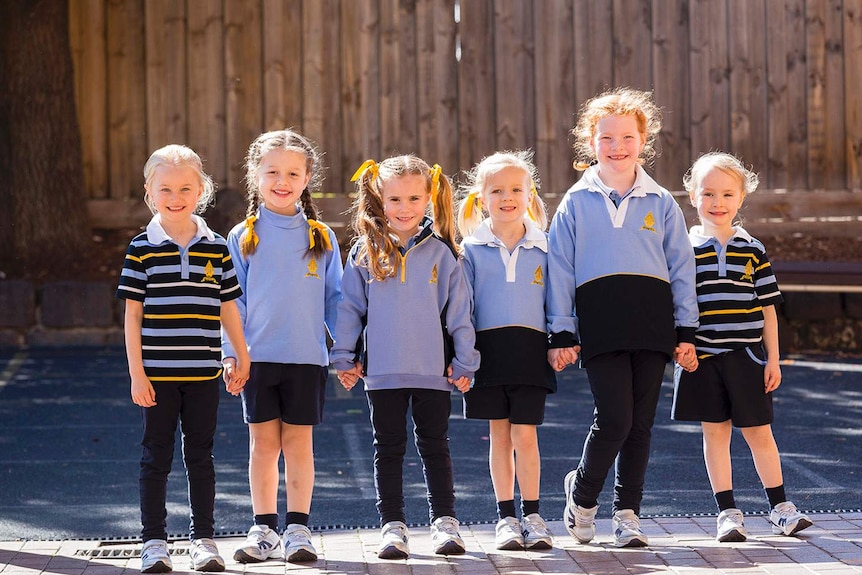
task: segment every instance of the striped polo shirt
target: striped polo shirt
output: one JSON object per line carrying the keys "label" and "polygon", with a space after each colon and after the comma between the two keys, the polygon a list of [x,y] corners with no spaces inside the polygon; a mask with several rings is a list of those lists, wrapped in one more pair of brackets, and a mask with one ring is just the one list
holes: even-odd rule
{"label": "striped polo shirt", "polygon": [[696,333],[696,349],[700,358],[748,347],[761,341],[764,324],[763,307],[777,304],[783,301],[763,244],[738,226],[734,227],[734,236],[723,246],[716,238],[704,235],[702,226],[696,226],[690,229],[689,239],[694,249],[696,264],[696,287],[699,312],[699,326]]}
{"label": "striped polo shirt", "polygon": [[183,249],[166,234],[157,215],[150,222],[145,231],[133,238],[127,250],[116,296],[121,299],[130,299],[143,302],[142,349],[144,370],[151,381],[171,381],[184,382],[209,380],[221,375],[221,346],[220,321],[221,303],[237,298],[242,294],[225,240],[210,229],[202,218],[193,216],[198,228],[195,238]]}

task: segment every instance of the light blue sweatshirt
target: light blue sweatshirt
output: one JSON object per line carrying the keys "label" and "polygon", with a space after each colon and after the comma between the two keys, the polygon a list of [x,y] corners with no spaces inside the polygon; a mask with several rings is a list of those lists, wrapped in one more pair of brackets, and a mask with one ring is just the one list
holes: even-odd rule
{"label": "light blue sweatshirt", "polygon": [[[345,270],[331,356],[334,367],[339,370],[351,370],[356,360],[364,358],[365,390],[417,388],[451,391],[453,387],[448,381],[446,374],[449,360],[453,368],[453,378],[472,377],[479,366],[479,355],[475,348],[475,334],[471,321],[471,303],[461,265],[451,247],[431,231],[430,219],[426,219],[416,239],[403,255],[397,276],[382,281],[372,280],[368,269],[357,260],[360,243],[352,248]],[[365,350],[360,349],[360,338],[364,334]],[[447,349],[451,344],[455,355]]]}
{"label": "light blue sweatshirt", "polygon": [[[237,301],[252,362],[265,362],[327,366],[329,362],[326,343],[327,330],[333,331],[341,288],[342,264],[335,233],[326,228],[333,250],[328,250],[322,258],[310,258],[308,254],[309,240],[309,225],[302,211],[293,216],[277,215],[261,204],[254,229],[260,240],[254,253],[247,257],[241,254],[240,242],[246,230],[244,221],[238,224],[228,234],[227,242],[244,295]],[[236,356],[232,346],[223,334],[222,341],[222,357]]]}

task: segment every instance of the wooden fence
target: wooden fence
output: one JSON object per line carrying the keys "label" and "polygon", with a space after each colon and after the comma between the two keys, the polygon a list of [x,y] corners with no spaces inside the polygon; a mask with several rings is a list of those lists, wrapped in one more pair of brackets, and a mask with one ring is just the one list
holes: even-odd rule
{"label": "wooden fence", "polygon": [[582,101],[611,86],[625,85],[652,90],[666,114],[654,174],[669,189],[680,189],[683,172],[701,152],[718,149],[733,151],[760,172],[763,189],[815,190],[853,200],[843,215],[858,218],[862,183],[862,0],[68,0],[87,193],[96,225],[115,226],[141,221],[142,167],[151,150],[171,142],[186,143],[199,152],[221,189],[235,194],[241,186],[243,157],[250,142],[263,130],[293,126],[321,144],[329,170],[324,191],[340,195],[350,192],[349,175],[364,159],[411,151],[455,174],[497,149],[534,148],[545,194],[556,195],[574,182],[569,133]]}

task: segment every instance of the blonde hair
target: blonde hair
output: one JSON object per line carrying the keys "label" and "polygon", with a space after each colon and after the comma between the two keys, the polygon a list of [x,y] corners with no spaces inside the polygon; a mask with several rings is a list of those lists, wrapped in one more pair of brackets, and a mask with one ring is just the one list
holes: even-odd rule
{"label": "blonde hair", "polygon": [[[203,188],[196,204],[195,213],[202,214],[213,201],[215,194],[215,185],[211,177],[203,171],[201,159],[197,153],[187,146],[176,144],[170,144],[154,151],[150,156],[143,169],[145,184],[149,186],[155,174],[155,170],[161,166],[184,167],[192,168],[197,174],[199,182]],[[148,193],[145,193],[144,200],[153,215],[157,214],[157,210]]]}
{"label": "blonde hair", "polygon": [[453,200],[453,191],[449,180],[436,164],[432,169],[424,160],[412,155],[403,155],[385,159],[378,165],[372,160],[362,165],[369,167],[355,176],[357,197],[352,208],[353,215],[351,225],[356,237],[355,241],[360,243],[357,260],[368,268],[372,278],[379,281],[395,276],[400,266],[400,258],[396,257],[398,251],[397,238],[393,236],[384,211],[382,190],[388,180],[413,175],[424,176],[426,183],[426,193],[430,194],[433,213],[433,230],[456,251]]}
{"label": "blonde hair", "polygon": [[546,229],[548,222],[547,210],[544,203],[538,193],[540,185],[537,168],[533,162],[533,152],[529,150],[519,150],[497,152],[484,158],[470,171],[466,175],[464,184],[460,187],[462,198],[459,204],[457,218],[459,231],[462,237],[470,236],[481,223],[483,216],[483,209],[481,198],[486,186],[488,178],[505,168],[512,167],[523,170],[530,180],[532,197],[528,207],[528,215],[542,230]]}
{"label": "blonde hair", "polygon": [[716,151],[702,154],[694,163],[683,177],[683,186],[692,199],[695,192],[700,188],[703,178],[713,169],[717,169],[737,179],[741,186],[743,200],[746,195],[755,191],[759,183],[759,177],[754,171],[745,167],[741,160],[728,153]]}
{"label": "blonde hair", "polygon": [[588,100],[582,105],[576,126],[571,131],[575,138],[574,149],[575,161],[573,165],[576,170],[583,171],[596,159],[590,143],[595,134],[596,126],[599,120],[609,115],[634,116],[640,133],[645,137],[645,144],[638,162],[642,164],[649,164],[657,154],[655,147],[656,138],[661,129],[661,110],[655,103],[651,92],[637,90],[626,87],[617,87]]}
{"label": "blonde hair", "polygon": [[324,169],[321,153],[312,141],[292,129],[284,129],[264,133],[258,136],[249,147],[245,160],[245,180],[247,191],[246,231],[240,242],[242,254],[246,256],[253,254],[256,249],[257,237],[254,231],[254,218],[262,199],[257,181],[257,173],[264,156],[271,151],[278,150],[297,152],[306,155],[306,170],[310,177],[307,185],[300,197],[300,204],[304,214],[311,224],[311,236],[314,240],[308,251],[309,255],[319,257],[327,251],[329,243],[327,232],[321,227],[314,225],[319,217],[319,212],[310,192],[319,190],[324,178]]}

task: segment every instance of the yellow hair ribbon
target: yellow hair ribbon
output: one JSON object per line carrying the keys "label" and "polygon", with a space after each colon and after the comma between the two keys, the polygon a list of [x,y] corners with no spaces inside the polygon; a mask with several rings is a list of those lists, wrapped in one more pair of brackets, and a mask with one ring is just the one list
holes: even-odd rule
{"label": "yellow hair ribbon", "polygon": [[439,182],[442,171],[442,167],[438,164],[434,164],[430,170],[431,180],[432,178],[431,187],[431,197],[432,203],[436,203],[439,190]]}
{"label": "yellow hair ribbon", "polygon": [[[530,185],[530,189],[533,196],[532,201],[538,201],[533,198],[537,198],[538,192],[534,182],[531,178]],[[528,205],[527,214],[529,219],[535,222],[537,221],[535,216],[532,211],[532,207]]]}
{"label": "yellow hair ribbon", "polygon": [[254,224],[257,219],[257,216],[249,216],[245,221],[246,232],[243,240],[243,244],[245,248],[245,252],[249,253],[257,247],[259,239],[254,230]]}
{"label": "yellow hair ribbon", "polygon": [[368,159],[357,169],[351,178],[351,182],[357,181],[363,175],[366,170],[371,169],[371,177],[372,181],[377,178],[379,171],[379,167],[375,160],[371,159]]}
{"label": "yellow hair ribbon", "polygon": [[478,209],[481,210],[481,197],[478,191],[474,190],[467,195],[464,214],[465,219],[469,220],[472,219],[474,209]]}
{"label": "yellow hair ribbon", "polygon": [[330,240],[326,225],[314,219],[308,219],[307,222],[309,226],[309,249],[313,249],[315,245],[314,235],[313,232],[315,229],[319,231],[323,240],[323,242],[327,250],[332,250],[332,246]]}

